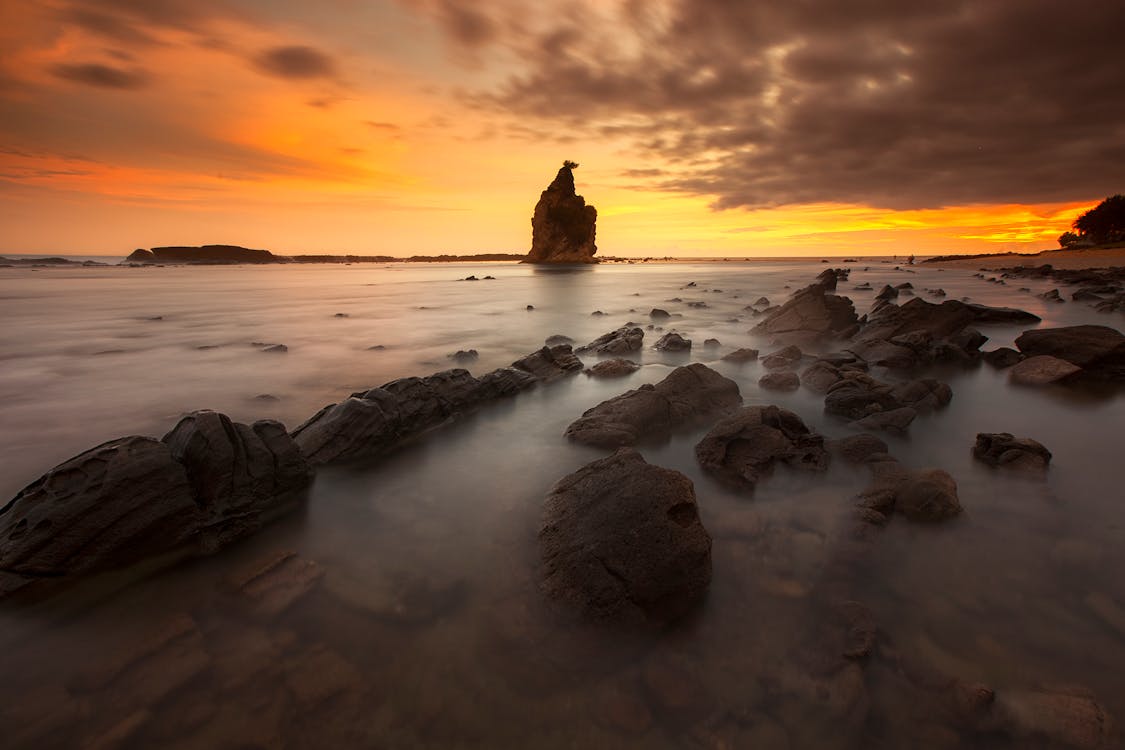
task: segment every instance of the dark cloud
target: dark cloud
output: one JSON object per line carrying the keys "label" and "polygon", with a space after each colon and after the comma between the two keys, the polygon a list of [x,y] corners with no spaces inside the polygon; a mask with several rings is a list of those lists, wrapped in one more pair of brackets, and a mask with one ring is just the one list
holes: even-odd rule
{"label": "dark cloud", "polygon": [[125,70],[98,63],[78,63],[76,64],[58,64],[51,67],[50,72],[57,77],[74,82],[97,87],[128,90],[141,88],[148,84],[149,79],[147,74],[140,70]]}
{"label": "dark cloud", "polygon": [[279,77],[293,79],[305,79],[335,76],[336,66],[332,58],[316,49],[308,46],[282,46],[269,49],[253,58],[254,65],[263,72]]}
{"label": "dark cloud", "polygon": [[458,43],[470,48],[481,47],[497,40],[502,25],[498,19],[502,14],[484,7],[473,6],[460,0],[423,0],[419,3],[415,0],[411,0],[438,20],[444,30]]}
{"label": "dark cloud", "polygon": [[479,92],[479,102],[518,115],[525,125],[592,138],[612,136],[629,140],[642,161],[675,166],[661,187],[714,196],[717,207],[752,207],[811,202],[858,202],[887,207],[914,208],[976,203],[1081,200],[1121,191],[1125,149],[1125,70],[1116,54],[1125,20],[1125,4],[1090,0],[863,0],[846,4],[831,0],[709,0],[625,1],[608,14],[602,6],[568,6],[566,13],[542,12],[534,30],[515,33],[503,22],[511,4],[497,0],[474,7],[491,31],[473,38],[442,20],[455,42],[500,45],[523,60],[521,71],[493,90]]}

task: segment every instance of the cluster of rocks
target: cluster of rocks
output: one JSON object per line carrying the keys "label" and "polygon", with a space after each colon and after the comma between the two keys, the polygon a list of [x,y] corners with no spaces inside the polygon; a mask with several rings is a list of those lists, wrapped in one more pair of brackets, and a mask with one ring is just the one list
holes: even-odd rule
{"label": "cluster of rocks", "polygon": [[110,441],[63,462],[21,492],[0,510],[0,596],[88,573],[124,567],[150,557],[207,554],[249,534],[304,502],[316,466],[328,463],[378,458],[432,427],[492,401],[581,370],[583,365],[567,344],[545,347],[511,364],[477,378],[461,368],[425,376],[398,379],[326,407],[290,433],[278,422],[263,420],[247,426],[214,411],[193,411],[160,440],[132,435]]}
{"label": "cluster of rocks", "polygon": [[[1056,269],[1048,263],[1035,267],[1020,267],[1004,269],[1003,276],[1010,278],[1024,278],[1051,279],[1059,283],[1079,287],[1069,295],[1072,300],[1086,302],[1096,310],[1103,313],[1125,312],[1125,268],[1120,267],[1091,269]],[[1058,289],[1054,289],[1046,294],[1055,293],[1049,298],[1061,303],[1065,301]]]}
{"label": "cluster of rocks", "polygon": [[747,406],[717,423],[695,447],[696,459],[702,468],[735,487],[752,490],[761,478],[771,472],[775,464],[780,463],[791,468],[808,471],[825,471],[829,459],[822,437],[812,432],[794,412],[775,406]]}
{"label": "cluster of rocks", "polygon": [[1010,377],[1013,382],[1026,385],[1042,385],[1055,382],[1085,380],[1125,381],[1125,335],[1112,328],[1092,324],[1066,327],[1029,330],[1020,335],[1015,342],[1023,359],[1011,368]]}

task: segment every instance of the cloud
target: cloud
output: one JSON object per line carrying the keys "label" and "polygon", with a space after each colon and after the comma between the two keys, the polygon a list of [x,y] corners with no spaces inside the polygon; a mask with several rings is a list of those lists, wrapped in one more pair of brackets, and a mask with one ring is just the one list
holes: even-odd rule
{"label": "cloud", "polygon": [[281,46],[269,49],[256,56],[253,60],[254,65],[261,71],[274,76],[291,79],[309,79],[335,76],[336,66],[332,58],[314,48],[307,46]]}
{"label": "cloud", "polygon": [[455,25],[448,1],[427,4],[455,44],[494,48],[519,60],[503,82],[476,91],[476,101],[550,134],[561,132],[591,140],[606,137],[624,138],[643,165],[675,166],[659,187],[713,197],[718,208],[835,202],[908,209],[988,202],[1041,202],[1092,198],[1121,190],[1120,166],[1125,158],[1125,66],[1112,54],[1125,23],[1125,5],[1097,0],[870,0],[846,4],[830,0],[760,0],[681,0],[566,3],[542,8],[532,27],[500,23],[513,6],[505,0],[474,5],[474,13],[490,20],[487,32],[474,36]]}
{"label": "cloud", "polygon": [[75,64],[58,64],[50,67],[50,72],[57,77],[74,82],[97,87],[127,90],[141,88],[147,85],[149,81],[148,74],[139,69],[131,70],[125,70],[98,63],[79,63]]}

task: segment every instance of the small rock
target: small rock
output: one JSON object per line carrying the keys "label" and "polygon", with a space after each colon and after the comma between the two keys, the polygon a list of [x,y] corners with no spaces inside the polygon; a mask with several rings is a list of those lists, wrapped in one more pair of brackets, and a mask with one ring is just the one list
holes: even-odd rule
{"label": "small rock", "polygon": [[602,361],[588,368],[584,371],[586,375],[603,378],[612,378],[623,377],[631,374],[639,369],[639,365],[629,360],[616,358]]}
{"label": "small rock", "polygon": [[1052,457],[1050,451],[1041,444],[1029,438],[1015,438],[1011,433],[978,433],[973,450],[974,457],[994,467],[1001,467],[1025,471],[1040,472],[1046,469]]}
{"label": "small rock", "polygon": [[288,351],[288,347],[283,344],[277,344],[275,345],[267,346],[260,351],[266,352],[275,353],[285,353]]}
{"label": "small rock", "polygon": [[649,314],[650,318],[654,320],[662,320],[667,319],[671,317],[669,313],[665,310],[658,308],[653,308]]}
{"label": "small rock", "polygon": [[706,348],[716,348],[722,345],[719,340],[715,338],[709,338],[704,340],[703,345]]}
{"label": "small rock", "polygon": [[760,378],[758,382],[759,387],[767,390],[784,391],[794,391],[798,389],[800,385],[800,379],[796,373],[792,372],[773,372],[765,375]]}
{"label": "small rock", "polygon": [[669,332],[660,338],[654,346],[654,349],[661,351],[681,352],[690,350],[693,342],[689,339],[684,339],[680,334],[673,332]]}
{"label": "small rock", "polygon": [[458,350],[457,352],[447,355],[448,359],[461,363],[474,361],[478,359],[479,353],[474,348],[469,350]]}
{"label": "small rock", "polygon": [[747,362],[757,360],[759,353],[758,349],[746,348],[739,348],[725,355],[721,359],[725,361],[741,364]]}

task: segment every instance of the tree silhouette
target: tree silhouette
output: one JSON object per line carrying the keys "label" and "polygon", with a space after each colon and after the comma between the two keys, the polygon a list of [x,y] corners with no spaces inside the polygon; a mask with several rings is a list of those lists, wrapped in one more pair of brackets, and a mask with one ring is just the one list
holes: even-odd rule
{"label": "tree silhouette", "polygon": [[568,160],[564,160],[563,165],[564,168],[575,169],[579,167],[578,163],[572,160],[566,159]]}
{"label": "tree silhouette", "polygon": [[1082,241],[1078,235],[1072,232],[1068,231],[1059,236],[1058,241],[1060,248],[1069,248],[1077,244]]}
{"label": "tree silhouette", "polygon": [[1073,223],[1073,228],[1077,230],[1078,237],[1096,244],[1103,244],[1125,240],[1125,195],[1118,194],[1107,198],[1093,208],[1079,216]]}

